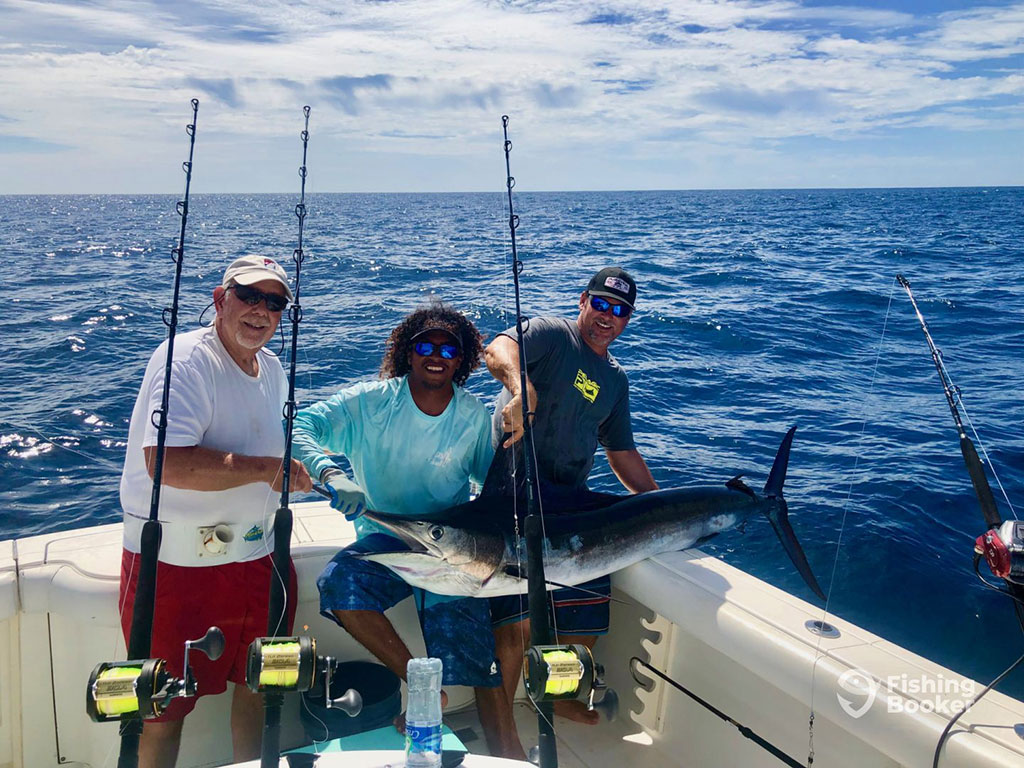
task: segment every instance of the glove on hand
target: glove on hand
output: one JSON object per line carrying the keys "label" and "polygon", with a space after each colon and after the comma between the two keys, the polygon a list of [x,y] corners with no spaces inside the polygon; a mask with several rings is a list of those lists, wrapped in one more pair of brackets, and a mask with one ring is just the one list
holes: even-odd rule
{"label": "glove on hand", "polygon": [[330,503],[331,507],[342,512],[346,519],[350,521],[360,516],[366,508],[366,501],[364,492],[338,468],[326,468],[321,472],[320,481],[330,493],[331,497]]}

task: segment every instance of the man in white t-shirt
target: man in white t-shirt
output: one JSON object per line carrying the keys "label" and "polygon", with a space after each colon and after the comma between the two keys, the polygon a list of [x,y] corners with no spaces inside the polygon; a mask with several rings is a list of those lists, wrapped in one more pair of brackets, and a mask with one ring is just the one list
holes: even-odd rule
{"label": "man in white t-shirt", "polygon": [[[184,641],[200,637],[214,624],[224,631],[228,647],[216,662],[200,654],[189,655],[201,696],[225,691],[228,679],[235,683],[231,713],[231,734],[236,762],[259,757],[263,714],[261,697],[244,687],[246,650],[252,639],[266,634],[274,515],[281,487],[284,444],[282,413],[288,386],[280,362],[262,347],[273,338],[285,306],[293,297],[284,271],[273,259],[248,255],[232,262],[212,296],[216,312],[214,325],[175,336],[159,516],[162,531],[150,656],[166,659],[171,675],[183,673]],[[157,439],[152,413],[161,406],[167,351],[166,340],[151,356],[132,414],[120,493],[125,520],[119,608],[125,639],[129,636],[138,575],[141,530],[149,514]],[[145,722],[139,753],[141,768],[174,768],[185,715],[195,706],[196,698],[177,698],[160,718]],[[301,462],[291,461],[291,488],[299,493],[311,490],[311,481]],[[294,568],[289,585],[287,632],[294,615]]]}

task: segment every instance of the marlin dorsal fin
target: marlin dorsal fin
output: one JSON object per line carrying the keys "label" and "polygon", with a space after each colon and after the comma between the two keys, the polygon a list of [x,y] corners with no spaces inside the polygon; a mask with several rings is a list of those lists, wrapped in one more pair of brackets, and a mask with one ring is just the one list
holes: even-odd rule
{"label": "marlin dorsal fin", "polygon": [[509,448],[501,447],[503,442],[509,437],[509,433],[504,433],[499,442],[480,493],[480,497],[491,497],[495,496],[512,497],[516,496],[525,497],[525,468],[523,464],[522,439]]}

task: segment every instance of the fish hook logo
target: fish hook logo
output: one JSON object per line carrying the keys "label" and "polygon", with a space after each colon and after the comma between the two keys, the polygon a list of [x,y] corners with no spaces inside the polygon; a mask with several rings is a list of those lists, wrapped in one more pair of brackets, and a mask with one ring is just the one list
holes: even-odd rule
{"label": "fish hook logo", "polygon": [[879,686],[875,680],[859,669],[849,669],[841,674],[838,680],[838,685],[841,690],[854,696],[852,700],[845,697],[837,690],[836,696],[840,706],[845,713],[856,719],[864,715],[871,707],[877,695]]}

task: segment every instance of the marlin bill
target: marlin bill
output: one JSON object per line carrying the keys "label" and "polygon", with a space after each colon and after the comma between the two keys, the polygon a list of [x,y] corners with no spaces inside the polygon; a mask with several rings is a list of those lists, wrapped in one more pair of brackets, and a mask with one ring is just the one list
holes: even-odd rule
{"label": "marlin bill", "polygon": [[[782,493],[795,426],[784,437],[761,495],[736,477],[721,485],[675,488],[627,496],[553,487],[544,487],[544,568],[550,587],[580,584],[626,567],[656,554],[686,549],[762,514],[770,521],[784,549],[809,587],[821,598],[825,598],[789,522],[787,504]],[[517,533],[516,512],[525,512],[521,499],[516,505],[515,490],[501,489],[502,478],[515,477],[505,469],[508,459],[498,454],[480,496],[472,502],[425,516],[421,521],[374,511],[364,515],[393,534],[376,536],[377,548],[360,556],[381,563],[411,584],[438,594],[484,597],[526,593],[525,542]]]}

